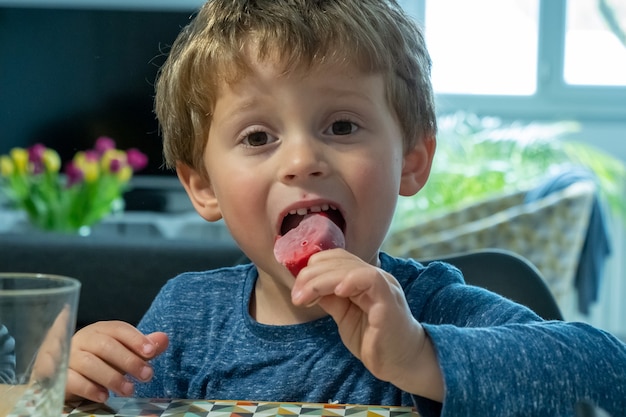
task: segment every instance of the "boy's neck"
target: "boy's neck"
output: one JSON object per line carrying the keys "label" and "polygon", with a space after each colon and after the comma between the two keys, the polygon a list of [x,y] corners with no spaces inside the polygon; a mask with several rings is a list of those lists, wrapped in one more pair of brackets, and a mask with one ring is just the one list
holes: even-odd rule
{"label": "boy's neck", "polygon": [[304,323],[318,319],[328,314],[318,306],[308,307],[295,307],[291,301],[291,293],[290,288],[279,283],[259,270],[259,277],[257,280],[250,299],[249,312],[252,318],[262,324],[271,325],[288,325]]}

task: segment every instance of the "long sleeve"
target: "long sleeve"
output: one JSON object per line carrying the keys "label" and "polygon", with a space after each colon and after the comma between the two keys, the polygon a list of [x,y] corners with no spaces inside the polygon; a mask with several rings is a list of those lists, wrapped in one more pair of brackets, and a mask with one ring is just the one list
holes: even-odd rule
{"label": "long sleeve", "polygon": [[190,398],[249,399],[275,401],[363,403],[386,405],[417,405],[421,416],[573,416],[575,403],[583,398],[603,407],[615,417],[623,415],[626,408],[626,346],[607,333],[583,324],[544,321],[527,308],[480,288],[466,285],[459,271],[450,265],[432,262],[427,268],[416,262],[396,259],[381,253],[381,267],[397,278],[403,288],[412,313],[423,325],[434,345],[444,378],[446,394],[442,405],[401,391],[390,383],[377,379],[342,345],[335,322],[329,317],[295,325],[270,326],[255,322],[248,310],[257,275],[252,264],[207,272],[184,274],[172,280],[164,287],[139,325],[142,332],[165,331],[170,337],[169,350],[152,361],[155,376],[150,383],[136,385],[136,396]]}
{"label": "long sleeve", "polygon": [[428,274],[417,287],[439,287],[424,304],[419,312],[422,323],[434,345],[444,377],[446,393],[443,406],[417,397],[418,408],[423,415],[459,416],[498,415],[551,416],[573,416],[576,401],[587,400],[605,409],[614,416],[623,415],[626,410],[626,345],[608,333],[584,324],[555,321],[545,322],[525,308],[479,288],[454,283],[436,274]]}
{"label": "long sleeve", "polygon": [[8,330],[4,325],[0,324],[0,383],[4,384],[13,383],[15,382],[15,372],[16,360],[14,350],[15,342],[8,332]]}
{"label": "long sleeve", "polygon": [[554,322],[545,323],[505,325],[486,328],[463,329],[455,326],[438,325],[424,325],[436,347],[446,386],[446,395],[441,416],[480,415],[573,416],[575,403],[586,398],[618,417],[626,410],[626,362],[625,347],[609,336],[583,324]]}

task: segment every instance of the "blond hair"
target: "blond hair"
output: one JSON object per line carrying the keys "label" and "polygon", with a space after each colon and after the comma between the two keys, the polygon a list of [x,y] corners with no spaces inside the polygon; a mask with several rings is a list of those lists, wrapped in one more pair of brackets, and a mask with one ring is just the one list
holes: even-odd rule
{"label": "blond hair", "polygon": [[407,150],[420,138],[436,135],[436,122],[430,74],[431,63],[421,31],[394,0],[209,0],[177,38],[159,75],[156,87],[155,109],[161,127],[166,165],[172,168],[180,162],[204,173],[202,160],[216,99],[218,85],[223,82],[232,83],[249,73],[247,44],[254,42],[260,60],[277,59],[287,72],[328,62],[354,64],[367,73],[381,73],[384,77],[389,104],[396,114],[402,129]]}

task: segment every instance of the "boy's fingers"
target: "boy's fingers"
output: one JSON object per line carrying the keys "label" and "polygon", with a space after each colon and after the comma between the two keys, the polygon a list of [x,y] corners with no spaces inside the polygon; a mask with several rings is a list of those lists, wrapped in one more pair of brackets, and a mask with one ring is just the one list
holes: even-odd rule
{"label": "boy's fingers", "polygon": [[162,353],[166,350],[169,344],[169,339],[166,333],[160,332],[156,332],[146,335],[146,336],[153,344],[155,348],[154,354],[149,357],[157,356]]}
{"label": "boy's fingers", "polygon": [[[153,357],[157,351],[157,347],[154,341],[130,324],[122,321],[104,321],[84,328],[79,331],[75,337],[80,335],[82,340],[88,340],[84,343],[90,344],[94,341],[99,342],[86,350],[92,350],[97,354],[106,356],[111,354],[111,348],[118,349],[118,346],[111,346],[117,342],[123,345],[137,355],[143,358],[148,359]],[[156,336],[157,342],[163,340],[163,336]],[[118,354],[121,352],[117,351],[114,353]]]}
{"label": "boy's fingers", "polygon": [[[136,328],[128,323],[120,321],[105,322],[103,327],[98,329],[99,331],[108,335],[117,340],[137,354],[145,358],[152,358],[157,350],[157,347],[154,341],[148,336],[143,334]],[[156,342],[162,340],[162,337],[156,335]]]}
{"label": "boy's fingers", "polygon": [[70,368],[67,373],[66,394],[66,401],[71,401],[85,399],[96,402],[101,403],[105,402],[109,398],[109,393],[108,389],[88,379],[74,370]]}
{"label": "boy's fingers", "polygon": [[74,352],[70,358],[70,368],[77,373],[81,374],[85,378],[100,386],[113,391],[120,395],[125,396],[132,395],[133,389],[133,384],[126,379],[126,374],[131,375],[140,380],[149,380],[152,376],[152,370],[143,359],[128,350],[120,344],[109,344],[110,349],[106,355],[87,350],[81,350]]}
{"label": "boy's fingers", "polygon": [[149,335],[144,335],[128,323],[117,321],[97,323],[80,330],[75,336],[72,343],[72,352],[70,356],[70,372],[68,372],[68,385],[66,391],[69,396],[80,396],[95,401],[100,402],[107,399],[108,389],[122,396],[129,396],[133,394],[134,384],[127,379],[128,375],[140,381],[149,381],[153,375],[153,371],[147,361],[160,354],[167,348],[169,341],[167,335],[161,332],[156,332]]}
{"label": "boy's fingers", "polygon": [[[144,337],[150,342],[141,344],[141,349],[140,356],[131,355],[126,357],[126,361],[122,362],[113,358],[109,359],[111,363],[119,369],[121,373],[125,373],[140,381],[145,382],[151,380],[153,376],[153,372],[152,368],[147,361],[161,354],[168,347],[169,340],[166,334],[162,332],[155,332]],[[121,380],[116,382],[121,395],[129,395],[133,393],[127,383],[128,381]]]}

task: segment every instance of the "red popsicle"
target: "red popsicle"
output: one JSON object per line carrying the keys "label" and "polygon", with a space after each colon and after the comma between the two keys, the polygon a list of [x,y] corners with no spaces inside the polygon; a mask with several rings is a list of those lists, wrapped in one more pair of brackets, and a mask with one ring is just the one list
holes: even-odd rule
{"label": "red popsicle", "polygon": [[306,266],[310,257],[314,254],[323,250],[340,247],[345,248],[345,238],[341,229],[322,212],[307,215],[298,225],[276,240],[274,248],[274,254],[277,260],[288,268],[293,275],[297,276],[301,269]]}

